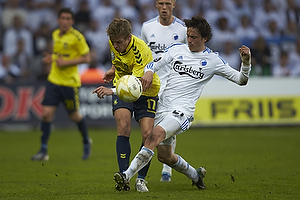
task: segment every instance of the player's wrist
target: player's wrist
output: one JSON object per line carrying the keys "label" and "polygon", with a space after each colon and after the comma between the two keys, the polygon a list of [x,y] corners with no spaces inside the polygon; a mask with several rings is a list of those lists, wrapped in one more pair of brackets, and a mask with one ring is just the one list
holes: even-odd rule
{"label": "player's wrist", "polygon": [[111,88],[111,89],[113,93],[114,96],[116,93],[116,88]]}

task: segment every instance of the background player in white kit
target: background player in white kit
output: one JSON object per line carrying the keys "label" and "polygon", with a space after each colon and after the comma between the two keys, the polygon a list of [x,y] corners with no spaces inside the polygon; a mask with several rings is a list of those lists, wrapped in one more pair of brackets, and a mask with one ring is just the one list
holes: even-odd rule
{"label": "background player in white kit", "polygon": [[134,158],[129,167],[124,173],[116,172],[113,177],[118,184],[126,184],[135,174],[140,169],[152,159],[155,147],[157,148],[158,157],[159,161],[167,164],[177,171],[184,174],[193,181],[191,182],[200,189],[205,189],[205,185],[203,180],[206,174],[206,170],[202,167],[196,169],[190,165],[180,156],[173,153],[171,149],[161,145],[161,143],[169,143],[173,136],[181,133],[185,131],[190,127],[195,109],[195,105],[201,94],[204,87],[214,75],[219,75],[239,85],[245,85],[247,84],[251,68],[251,60],[250,49],[243,45],[239,50],[242,62],[240,72],[230,67],[219,55],[208,48],[204,45],[212,38],[211,28],[206,19],[200,16],[196,16],[189,20],[184,20],[187,27],[187,31],[188,45],[184,44],[175,44],[168,47],[162,56],[149,63],[145,68],[145,73],[141,79],[144,91],[151,87],[153,73],[163,67],[170,67],[166,86],[162,92],[162,96],[161,101],[158,106],[155,118],[155,127],[145,140],[144,146]]}
{"label": "background player in white kit", "polygon": [[[167,47],[173,43],[187,43],[186,32],[187,30],[183,21],[182,21],[173,15],[173,10],[176,5],[176,0],[156,0],[156,7],[158,11],[159,15],[151,20],[144,22],[142,27],[141,34],[141,38],[150,48],[154,59],[160,56],[164,51]],[[159,95],[161,95],[161,92],[165,86],[166,82],[166,76],[169,74],[167,68],[162,68],[156,72],[160,78],[161,84]],[[171,181],[172,168],[165,164],[163,164],[162,174],[161,181]],[[174,134],[173,139],[172,150],[174,154],[176,144],[176,137]]]}

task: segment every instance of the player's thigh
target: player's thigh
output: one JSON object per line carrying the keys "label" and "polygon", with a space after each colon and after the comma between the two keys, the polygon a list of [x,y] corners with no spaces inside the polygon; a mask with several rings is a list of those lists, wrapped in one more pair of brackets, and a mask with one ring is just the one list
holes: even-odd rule
{"label": "player's thigh", "polygon": [[42,103],[43,106],[58,106],[60,101],[61,101],[61,96],[59,90],[59,88],[60,86],[54,84],[48,81],[47,81],[45,85],[46,88],[45,91]]}
{"label": "player's thigh", "polygon": [[60,86],[59,90],[61,95],[62,101],[65,107],[69,114],[79,110],[80,105],[79,94],[79,88],[77,87],[70,87]]}
{"label": "player's thigh", "polygon": [[155,127],[158,126],[160,126],[165,132],[165,136],[164,141],[163,141],[159,144],[164,145],[172,145],[174,139],[173,136],[179,134],[183,132],[181,126],[180,122],[171,114],[173,113],[165,113],[161,115],[157,115],[155,121]]}
{"label": "player's thigh", "polygon": [[117,126],[118,135],[121,135],[129,137],[130,136],[131,128],[131,122],[133,110],[133,103],[130,103],[122,101],[117,95],[113,95],[112,98],[112,106],[113,114],[115,118]]}

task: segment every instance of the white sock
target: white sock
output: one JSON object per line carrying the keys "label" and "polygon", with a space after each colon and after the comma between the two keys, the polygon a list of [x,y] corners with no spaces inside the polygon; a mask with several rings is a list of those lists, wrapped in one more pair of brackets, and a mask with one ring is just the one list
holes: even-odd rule
{"label": "white sock", "polygon": [[126,179],[129,181],[136,173],[146,165],[148,164],[148,163],[152,158],[154,154],[155,153],[151,150],[145,147],[142,147],[142,148],[138,154],[135,157],[130,164],[129,168],[123,173],[126,175]]}
{"label": "white sock", "polygon": [[194,182],[198,182],[198,174],[195,168],[194,168],[186,162],[183,158],[178,155],[176,156],[178,156],[178,160],[176,164],[172,166],[172,168],[179,172],[184,174],[189,178],[193,180]]}
{"label": "white sock", "polygon": [[172,168],[166,164],[163,164],[162,174],[165,173],[171,174],[170,175],[171,177],[172,173]]}

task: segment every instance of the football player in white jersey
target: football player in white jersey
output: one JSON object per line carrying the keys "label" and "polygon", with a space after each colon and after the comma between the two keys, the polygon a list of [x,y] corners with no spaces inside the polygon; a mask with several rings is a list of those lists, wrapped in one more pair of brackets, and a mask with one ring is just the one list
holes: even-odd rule
{"label": "football player in white jersey", "polygon": [[174,44],[167,48],[161,57],[157,58],[148,64],[145,68],[145,73],[141,79],[144,91],[151,87],[153,73],[163,67],[169,67],[169,75],[167,80],[167,84],[162,93],[161,102],[158,106],[155,118],[155,127],[145,140],[144,146],[133,159],[128,169],[123,173],[117,172],[114,174],[115,180],[118,184],[126,184],[135,174],[140,169],[151,160],[154,154],[154,149],[157,148],[158,157],[159,161],[167,164],[177,171],[186,175],[198,189],[205,189],[204,178],[206,174],[206,170],[202,167],[196,169],[189,164],[180,156],[173,153],[170,147],[161,144],[167,143],[171,140],[173,135],[179,134],[185,131],[190,127],[195,109],[196,102],[199,98],[204,87],[214,75],[219,75],[239,85],[245,85],[247,84],[251,68],[251,58],[250,49],[244,45],[239,48],[242,63],[240,71],[236,71],[218,55],[204,45],[211,39],[212,35],[211,28],[206,19],[200,16],[196,16],[191,19],[184,20],[187,27],[187,34],[188,44]]}
{"label": "football player in white jersey", "polygon": [[[168,46],[174,43],[187,43],[186,32],[187,30],[184,22],[173,15],[173,10],[176,5],[176,0],[156,0],[156,7],[158,11],[159,15],[158,16],[143,23],[141,31],[141,39],[150,47],[154,59],[160,56]],[[166,83],[166,77],[168,74],[167,68],[162,68],[156,72],[160,78],[161,84],[159,95],[160,96],[163,89]],[[161,177],[161,181],[171,181],[172,168],[165,164],[163,166]],[[173,154],[176,146],[176,136],[173,136],[173,141],[172,148]]]}

